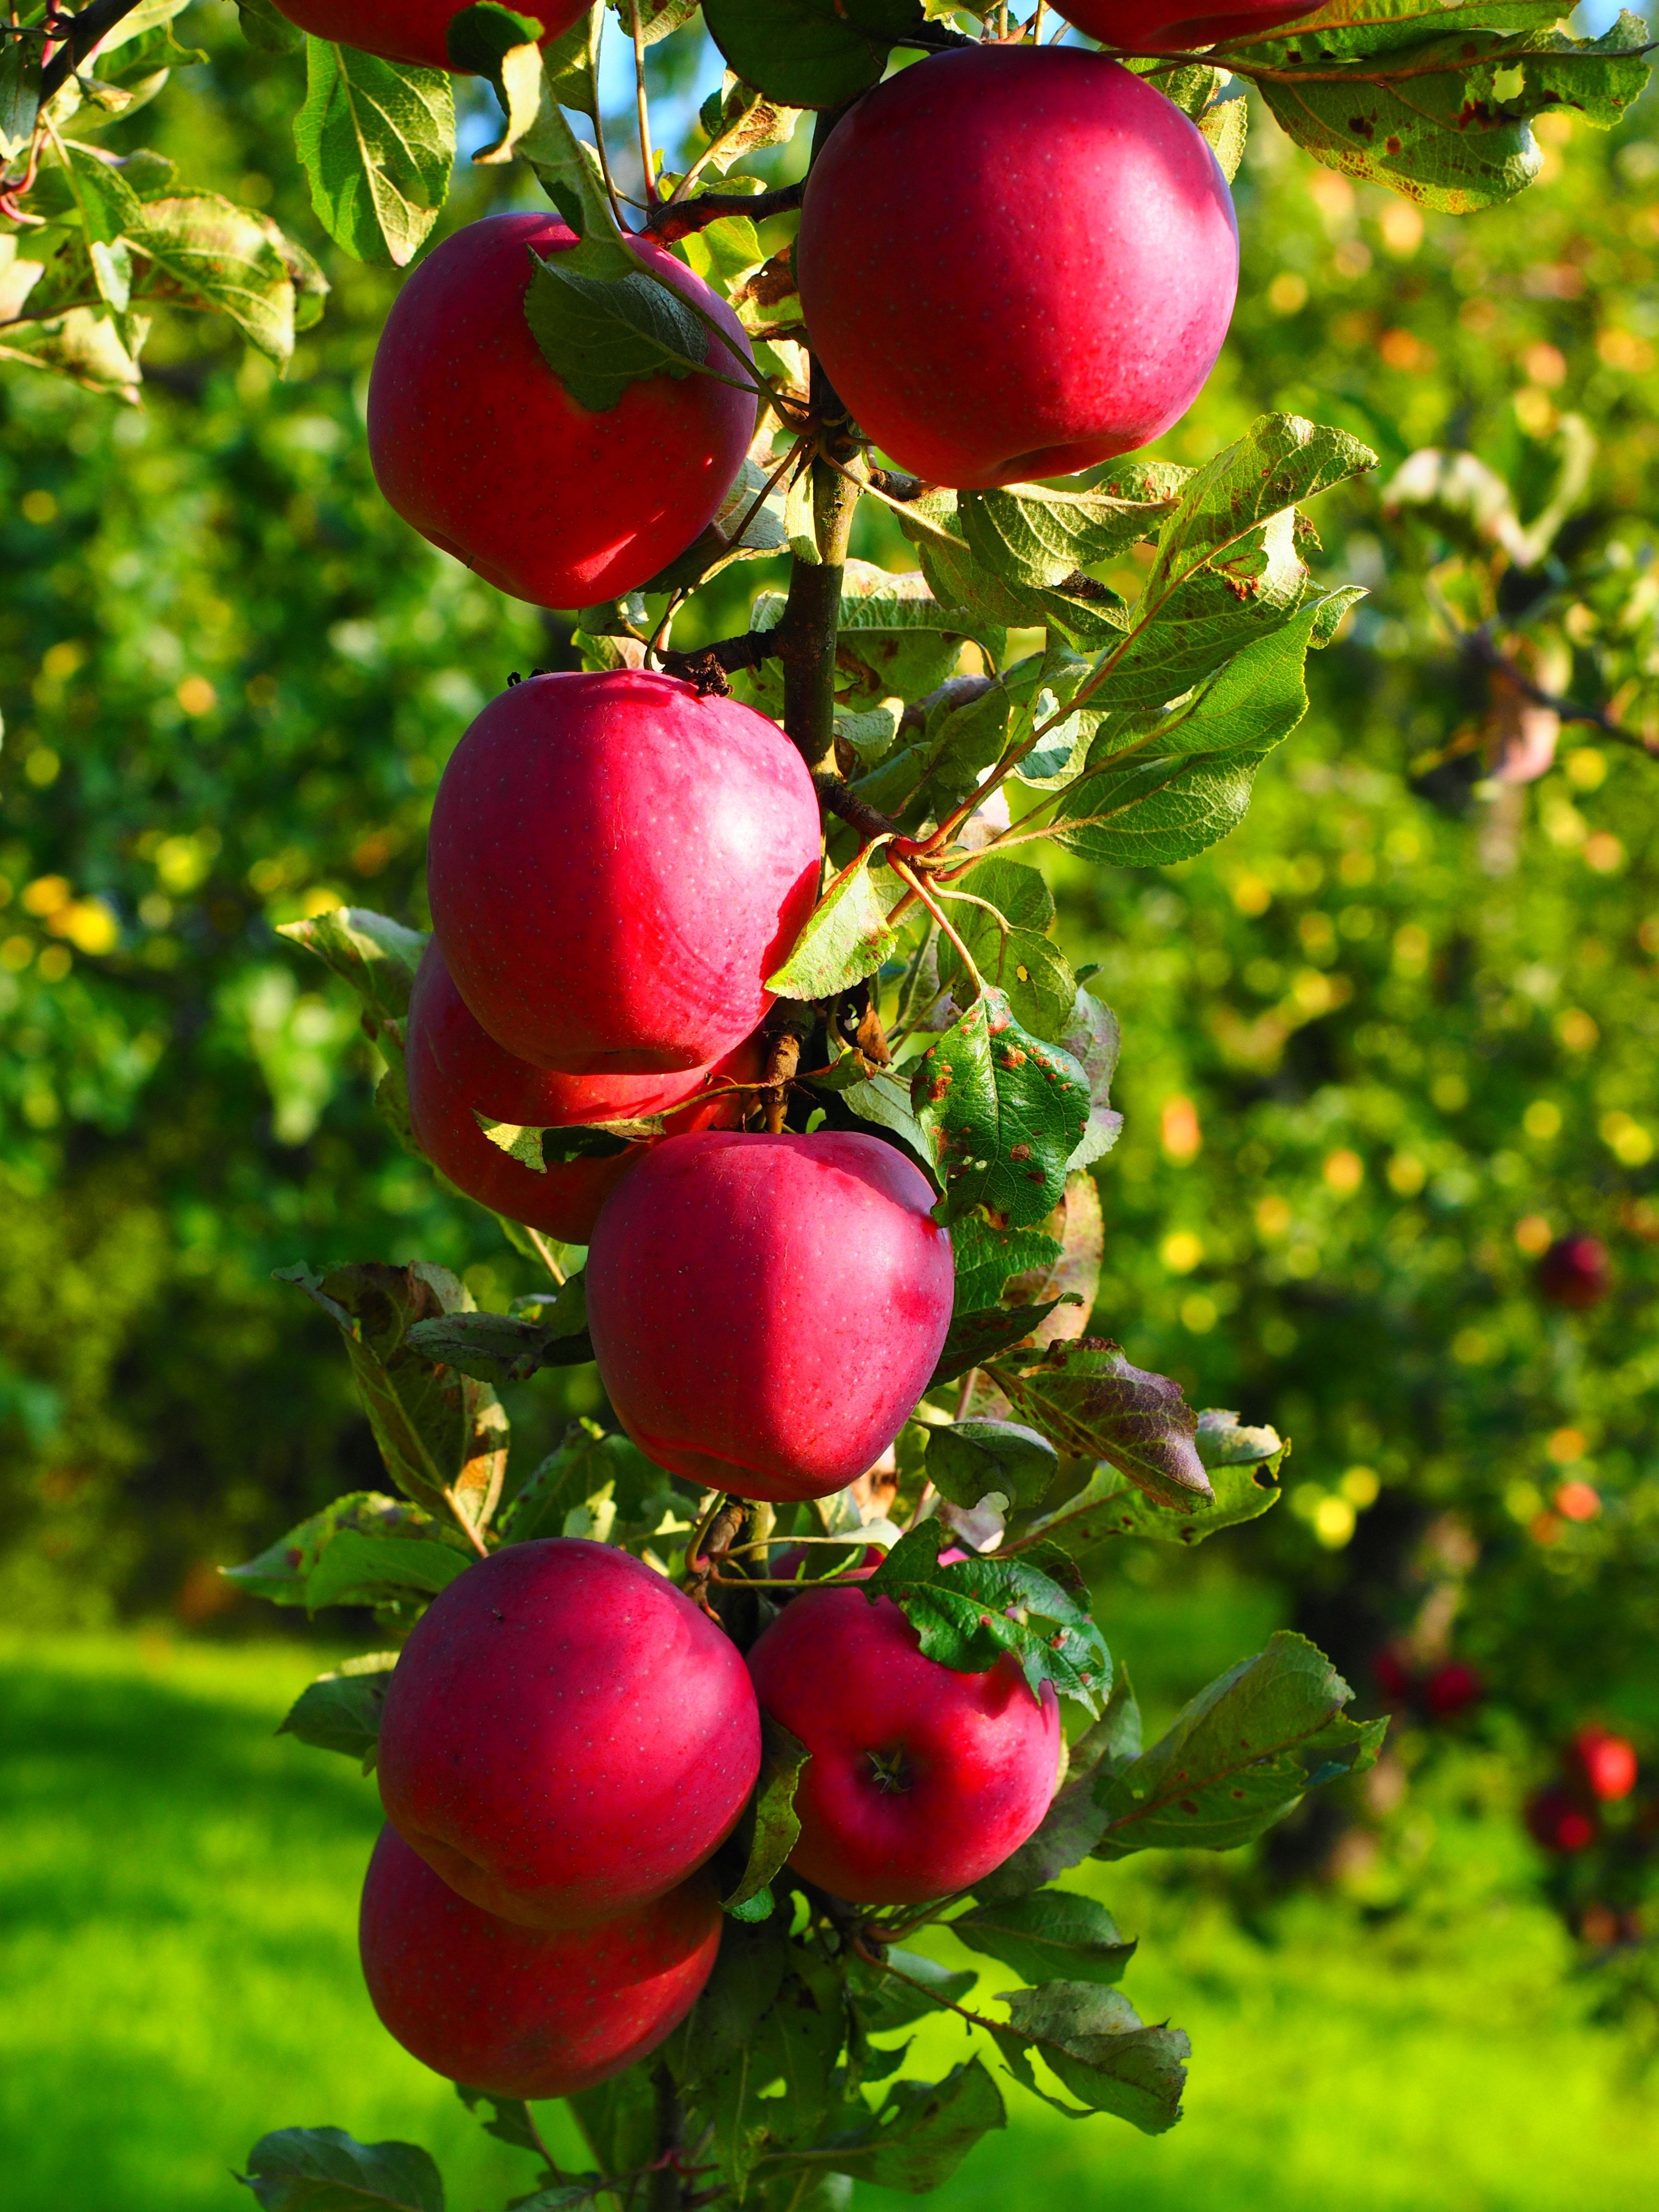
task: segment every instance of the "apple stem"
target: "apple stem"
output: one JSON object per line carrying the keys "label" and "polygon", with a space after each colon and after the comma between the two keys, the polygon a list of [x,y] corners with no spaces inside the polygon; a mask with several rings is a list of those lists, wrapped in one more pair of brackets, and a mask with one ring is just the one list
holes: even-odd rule
{"label": "apple stem", "polygon": [[689,200],[677,197],[658,204],[642,226],[644,233],[671,244],[725,217],[742,216],[756,222],[799,209],[805,185],[799,182],[760,194],[707,193]]}

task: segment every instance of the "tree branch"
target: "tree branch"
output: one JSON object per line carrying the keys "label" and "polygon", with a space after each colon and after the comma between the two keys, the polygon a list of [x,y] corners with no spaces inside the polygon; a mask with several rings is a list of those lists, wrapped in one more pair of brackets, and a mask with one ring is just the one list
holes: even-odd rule
{"label": "tree branch", "polygon": [[665,673],[690,681],[704,696],[726,692],[726,677],[732,672],[759,666],[766,660],[782,656],[781,628],[765,631],[753,630],[685,652],[663,648],[657,656]]}
{"label": "tree branch", "polygon": [[139,4],[139,0],[92,0],[92,3],[67,22],[64,40],[55,48],[43,71],[40,95],[43,106],[99,43]]}
{"label": "tree branch", "polygon": [[1659,757],[1659,741],[1652,741],[1621,726],[1607,706],[1593,706],[1551,692],[1532,680],[1512,658],[1504,653],[1493,640],[1490,624],[1484,624],[1462,635],[1459,647],[1463,654],[1490,672],[1499,674],[1532,703],[1555,713],[1563,722],[1587,724],[1612,739],[1640,750],[1650,757]]}
{"label": "tree branch", "polygon": [[726,216],[746,216],[755,222],[799,209],[805,185],[799,182],[757,195],[708,193],[678,203],[664,202],[653,208],[642,227],[643,234],[671,243]]}

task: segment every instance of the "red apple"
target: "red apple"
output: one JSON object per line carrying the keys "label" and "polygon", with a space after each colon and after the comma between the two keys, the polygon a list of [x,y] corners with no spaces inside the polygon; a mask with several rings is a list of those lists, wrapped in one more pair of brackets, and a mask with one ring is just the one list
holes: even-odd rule
{"label": "red apple", "polygon": [[1117,50],[1136,54],[1182,51],[1223,41],[1266,37],[1273,28],[1316,12],[1310,0],[1237,0],[1217,13],[1192,12],[1192,0],[1163,0],[1163,4],[1147,6],[1143,0],[1056,0],[1056,11],[1076,27]]}
{"label": "red apple", "polygon": [[[388,59],[443,70],[451,68],[445,39],[448,25],[467,3],[467,0],[275,0],[281,14],[315,36]],[[533,15],[544,26],[543,43],[562,32],[586,11],[587,0],[538,0],[535,7],[519,11]]]}
{"label": "red apple", "polygon": [[499,2095],[530,2099],[559,2098],[608,2079],[655,2047],[684,2018],[708,1981],[720,1941],[721,1916],[713,1883],[701,1874],[656,1901],[587,1929],[559,1933],[528,1928],[490,1916],[454,1893],[389,1826],[375,1845],[363,1889],[358,1935],[368,1995],[384,2027],[408,2051],[441,2075]]}
{"label": "red apple", "polygon": [[515,1160],[482,1133],[474,1109],[501,1121],[527,1127],[559,1127],[665,1112],[671,1132],[738,1126],[752,1093],[719,1087],[706,1097],[698,1095],[706,1085],[759,1080],[764,1053],[757,1039],[747,1040],[714,1066],[658,1076],[571,1076],[532,1067],[498,1046],[466,1009],[434,939],[423,955],[411,995],[405,1035],[405,1060],[411,1124],[419,1146],[449,1180],[479,1204],[570,1243],[586,1244],[606,1198],[648,1148],[643,1141],[607,1156],[549,1163],[541,1174]]}
{"label": "red apple", "polygon": [[1624,1799],[1634,1789],[1638,1775],[1638,1757],[1631,1741],[1594,1725],[1577,1730],[1563,1760],[1569,1780],[1587,1790],[1597,1802],[1608,1802]]}
{"label": "red apple", "polygon": [[1579,1311],[1594,1307],[1605,1297],[1611,1285],[1607,1249],[1599,1239],[1587,1234],[1572,1233],[1553,1241],[1538,1263],[1537,1279],[1541,1294],[1551,1303]]}
{"label": "red apple", "polygon": [[1437,1718],[1449,1719],[1480,1700],[1486,1694],[1484,1682],[1478,1670],[1464,1662],[1448,1661],[1432,1670],[1421,1685],[1421,1695],[1427,1710]]}
{"label": "red apple", "polygon": [[[742,372],[712,332],[706,359],[720,375],[653,376],[630,385],[611,409],[592,413],[574,398],[543,358],[525,315],[534,251],[544,258],[574,246],[576,236],[552,212],[485,217],[450,235],[406,281],[386,323],[376,353],[367,404],[370,456],[381,491],[398,513],[431,541],[505,592],[546,607],[581,607],[624,594],[646,582],[691,543],[714,516],[742,462],[756,424],[753,392],[720,380]],[[664,247],[641,239],[634,251],[724,329],[746,360],[749,344],[732,310]]]}
{"label": "red apple", "polygon": [[759,1771],[759,1719],[740,1656],[723,1632],[666,1580],[623,1551],[584,1540],[557,1539],[505,1548],[452,1582],[416,1627],[398,1662],[385,1705],[377,1771],[386,1817],[454,1890],[485,1911],[536,1927],[582,1928],[653,1901],[685,1881],[733,1828]]}
{"label": "red apple", "polygon": [[659,674],[628,671],[536,677],[497,696],[474,721],[447,763],[434,805],[428,847],[428,893],[436,934],[457,988],[477,1020],[510,1054],[543,1068],[608,1077],[697,1071],[730,1051],[756,1029],[773,1000],[763,981],[786,955],[816,900],[821,843],[817,796],[802,757],[775,724],[746,707]]}
{"label": "red apple", "polygon": [[1230,192],[1206,141],[1162,93],[1100,53],[1073,48],[978,48],[921,61],[866,94],[836,127],[810,173],[794,261],[806,323],[827,374],[863,431],[905,469],[946,486],[981,489],[1073,471],[1147,444],[1186,413],[1207,377],[1226,335],[1237,287],[1239,248]]}
{"label": "red apple", "polygon": [[1595,1839],[1597,1830],[1595,1818],[1566,1789],[1552,1784],[1534,1793],[1526,1804],[1524,1818],[1529,1832],[1545,1850],[1559,1855],[1574,1854],[1589,1847]]}
{"label": "red apple", "polygon": [[1061,1731],[1052,1686],[1035,1696],[1011,1656],[981,1674],[962,1674],[922,1656],[917,1634],[896,1603],[852,1589],[823,1589],[794,1599],[751,1648],[748,1662],[762,1707],[805,1744],[811,1754],[794,1796],[802,1831],[789,1863],[799,1875],[839,1897],[869,1905],[916,1902],[971,1887],[1020,1846],[1040,1824],[1054,1792]]}
{"label": "red apple", "polygon": [[601,1379],[623,1427],[657,1464],[697,1482],[775,1502],[819,1497],[852,1483],[891,1443],[927,1387],[950,1323],[954,1271],[947,1234],[931,1218],[933,1193],[916,1166],[875,1137],[827,1132],[809,1136],[714,1133],[672,1138],[655,1146],[603,1209],[588,1251],[587,1314]]}

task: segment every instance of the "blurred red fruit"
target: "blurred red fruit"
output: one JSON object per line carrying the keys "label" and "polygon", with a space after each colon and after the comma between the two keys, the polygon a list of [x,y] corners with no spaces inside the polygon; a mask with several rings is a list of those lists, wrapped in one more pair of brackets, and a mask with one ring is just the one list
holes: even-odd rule
{"label": "blurred red fruit", "polygon": [[1595,1816],[1562,1785],[1550,1785],[1534,1793],[1526,1803],[1524,1819],[1530,1834],[1545,1850],[1558,1854],[1572,1854],[1586,1849],[1596,1839],[1597,1826]]}
{"label": "blurred red fruit", "polygon": [[1422,1684],[1421,1697],[1429,1711],[1438,1718],[1450,1718],[1471,1706],[1485,1696],[1485,1685],[1477,1670],[1464,1662],[1447,1662],[1433,1671]]}
{"label": "blurred red fruit", "polygon": [[1415,1678],[1395,1646],[1385,1645],[1374,1655],[1371,1663],[1373,1677],[1379,1691],[1390,1704],[1403,1704],[1412,1697]]}
{"label": "blurred red fruit", "polygon": [[1610,1288],[1610,1271],[1607,1250],[1599,1239],[1585,1234],[1571,1234],[1555,1240],[1543,1255],[1538,1264],[1537,1280],[1540,1292],[1549,1302],[1576,1310],[1588,1310],[1601,1302]]}
{"label": "blurred red fruit", "polygon": [[1602,1802],[1616,1802],[1627,1796],[1635,1786],[1638,1771],[1638,1755],[1630,1741],[1594,1725],[1577,1730],[1564,1756],[1563,1766],[1571,1784],[1587,1790],[1593,1797]]}

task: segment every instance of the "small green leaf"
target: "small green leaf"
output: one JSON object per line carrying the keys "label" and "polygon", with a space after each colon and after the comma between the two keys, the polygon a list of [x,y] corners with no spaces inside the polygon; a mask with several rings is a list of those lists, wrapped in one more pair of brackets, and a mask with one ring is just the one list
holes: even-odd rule
{"label": "small green leaf", "polygon": [[1317,1648],[1298,1635],[1280,1631],[1261,1652],[1238,1663],[1188,1704],[1163,1738],[1128,1765],[1102,1771],[1094,1792],[1107,1820],[1095,1856],[1113,1859],[1147,1848],[1229,1850],[1251,1840],[1286,1814],[1308,1788],[1343,1775],[1361,1773],[1375,1762],[1388,1727],[1387,1718],[1357,1724],[1343,1712],[1353,1692]]}
{"label": "small green leaf", "polygon": [[1211,105],[1195,118],[1200,133],[1206,139],[1229,185],[1234,181],[1243,160],[1248,135],[1249,107],[1246,99],[1238,95]]}
{"label": "small green leaf", "polygon": [[951,1219],[983,1205],[997,1225],[1018,1226],[1039,1222],[1060,1203],[1068,1163],[1087,1129],[1091,1103],[1084,1072],[1062,1048],[1037,1040],[1014,1020],[1004,994],[989,987],[916,1063],[910,1095],[915,1113],[928,1133],[945,1192],[945,1218]]}
{"label": "small green leaf", "polygon": [[665,1517],[677,1517],[687,1534],[695,1499],[621,1433],[605,1434],[589,1419],[571,1423],[557,1447],[532,1474],[502,1514],[499,1534],[503,1545],[568,1534],[592,1534],[602,1516],[608,1540],[634,1540],[655,1534]]}
{"label": "small green leaf", "polygon": [[959,493],[957,501],[957,522],[970,553],[982,565],[1016,585],[1043,589],[1062,585],[1079,570],[1115,556],[1150,534],[1175,503],[1173,497],[1147,501],[1122,497],[1106,489],[1059,490],[1032,483],[990,491]]}
{"label": "small green leaf", "polygon": [[988,1671],[1006,1651],[1014,1656],[1035,1695],[1044,1680],[1096,1713],[1110,1688],[1112,1660],[1088,1607],[1088,1592],[1066,1555],[1052,1546],[1038,1547],[1015,1558],[983,1553],[941,1566],[938,1556],[951,1534],[935,1519],[908,1530],[862,1588],[871,1601],[887,1595],[896,1601],[917,1632],[924,1656],[963,1672]]}
{"label": "small green leaf", "polygon": [[878,887],[872,874],[872,864],[888,840],[878,837],[835,877],[802,929],[781,966],[766,980],[766,988],[781,996],[805,1001],[835,996],[875,973],[891,955],[897,940],[887,920],[888,910],[903,891],[903,884],[890,874]]}
{"label": "small green leaf", "polygon": [[795,1791],[810,1753],[781,1723],[764,1713],[762,1717],[763,1762],[754,1796],[738,1832],[740,1843],[746,1840],[747,1857],[742,1875],[734,1889],[721,1903],[729,1913],[758,1898],[784,1866],[799,1838],[801,1826],[793,1808]]}
{"label": "small green leaf", "polygon": [[1101,1466],[1079,1493],[1031,1525],[1031,1530],[1061,1545],[1080,1560],[1115,1538],[1137,1537],[1192,1547],[1222,1530],[1257,1518],[1278,1502],[1280,1493],[1276,1477],[1277,1458],[1242,1465],[1217,1464],[1207,1458],[1201,1433],[1195,1438],[1200,1457],[1207,1467],[1213,1495],[1207,1503],[1194,1498],[1185,1506],[1146,1494],[1113,1466]]}
{"label": "small green leaf", "polygon": [[375,1023],[407,1018],[410,994],[428,937],[371,910],[345,907],[277,927],[277,933],[310,951],[352,987],[362,1002],[366,1016]]}
{"label": "small green leaf", "polygon": [[1064,1456],[1091,1461],[1104,1459],[1150,1497],[1179,1505],[1212,1499],[1213,1492],[1195,1443],[1197,1419],[1176,1382],[1132,1365],[1111,1340],[1085,1338],[1050,1345],[1038,1362],[998,1361],[989,1371],[1017,1414],[1049,1437]]}
{"label": "small green leaf", "polygon": [[291,52],[301,46],[305,34],[276,9],[273,0],[236,0],[241,32],[248,43],[259,52],[279,54]]}
{"label": "small green leaf", "polygon": [[471,1294],[449,1271],[424,1262],[400,1268],[378,1262],[341,1266],[319,1275],[303,1265],[276,1272],[276,1279],[294,1284],[333,1319],[341,1330],[358,1391],[387,1471],[409,1496],[435,1516],[453,1512],[477,1532],[486,1527],[499,1497],[507,1457],[508,1422],[493,1389],[423,1356],[407,1340],[410,1328],[422,1319],[474,1310]]}
{"label": "small green leaf", "polygon": [[[927,1388],[932,1390],[1012,1350],[1026,1340],[1044,1320],[1064,1303],[1058,1298],[1051,1303],[1013,1308],[1000,1306],[955,1313],[938,1364]],[[1058,1252],[1052,1239],[1040,1238],[1032,1240]],[[952,1237],[959,1237],[963,1224],[958,1224]]]}
{"label": "small green leaf", "polygon": [[447,198],[454,153],[455,125],[452,79],[447,72],[383,60],[351,48],[307,37],[307,92],[295,125],[295,144],[309,183],[313,209],[330,237],[356,259],[375,265],[406,266],[428,236]]}
{"label": "small green leaf", "polygon": [[[1179,2119],[1190,2043],[1184,2033],[1160,2027],[1147,2027],[1121,1991],[1085,1981],[1055,1980],[1041,1988],[1000,1993],[1009,2011],[1012,2035],[996,2039],[1007,2058],[1013,2044],[1036,2053],[1089,2112],[1110,2112],[1149,2134],[1164,2133]],[[1028,2065],[1023,2073],[1017,2064],[1013,2069],[1027,2087],[1037,2087]],[[1049,2096],[1047,2100],[1076,2117],[1073,2108]]]}
{"label": "small green leaf", "polygon": [[[712,348],[708,331],[677,291],[639,269],[615,276],[590,276],[570,265],[568,252],[541,257],[532,251],[536,270],[525,299],[525,315],[544,361],[580,404],[592,412],[608,412],[634,383],[659,374],[679,380],[692,374],[708,374],[726,383],[742,384],[723,348]],[[712,358],[717,349],[725,366]]]}
{"label": "small green leaf", "polygon": [[926,1956],[893,1946],[884,1955],[893,1973],[855,1959],[853,1970],[854,2000],[867,2033],[889,2033],[911,2025],[934,2011],[961,2002],[972,1991],[977,1977],[974,1970],[952,1970]]}
{"label": "small green leaf", "polygon": [[1106,1765],[1126,1765],[1139,1756],[1142,1747],[1140,1714],[1127,1668],[1120,1664],[1103,1715],[1071,1747],[1066,1778],[1036,1832],[974,1889],[981,1905],[1019,1899],[1042,1887],[1090,1856],[1103,1832],[1107,1816],[1095,1797],[1097,1771]]}
{"label": "small green leaf", "polygon": [[1058,1455],[1050,1442],[1034,1431],[1014,1423],[983,1419],[971,1419],[927,1430],[926,1475],[945,1498],[963,1507],[972,1507],[991,1492],[1000,1492],[1014,1508],[1036,1506],[1051,1486],[1059,1471]]}
{"label": "small green leaf", "polygon": [[[968,896],[948,896],[945,908],[981,976],[1004,993],[1016,1022],[1051,1042],[1062,1039],[1069,1025],[1077,994],[1076,982],[1062,954],[1045,933],[1054,922],[1054,899],[1039,872],[1018,862],[992,859],[974,868],[951,889]],[[964,973],[957,950],[942,934],[937,951],[940,982],[955,988]],[[968,903],[969,896],[985,904]]]}
{"label": "small green leaf", "polygon": [[1101,1984],[1118,1983],[1137,1945],[1122,1938],[1110,1913],[1096,1899],[1046,1888],[1003,1902],[983,1904],[947,1923],[952,1936],[972,1950],[997,1959],[1033,1985],[1060,1979]]}
{"label": "small green leaf", "polygon": [[[1041,1226],[1014,1229],[994,1227],[977,1212],[952,1222],[951,1232],[956,1266],[955,1311],[964,1318],[993,1310],[1000,1305],[1009,1280],[1050,1270],[1060,1261],[1062,1247],[1048,1226],[1052,1213]],[[1033,1302],[1021,1300],[1020,1314],[1008,1316],[1010,1322],[1021,1319],[1022,1326],[1010,1330],[1002,1341],[1013,1346],[1036,1323],[1039,1316],[1029,1310]],[[994,1354],[989,1344],[979,1358],[967,1364],[979,1364]]]}
{"label": "small green leaf", "polygon": [[441,1316],[414,1324],[407,1341],[424,1357],[458,1370],[461,1373],[495,1385],[520,1382],[544,1367],[585,1364],[594,1357],[586,1328],[584,1277],[578,1273],[562,1286],[557,1297],[542,1302],[536,1314],[461,1313]]}
{"label": "small green leaf", "polygon": [[386,1696],[398,1654],[380,1651],[345,1661],[339,1668],[320,1675],[301,1693],[276,1733],[291,1733],[306,1744],[337,1752],[360,1759],[367,1770],[374,1762]]}
{"label": "small green leaf", "polygon": [[823,109],[840,106],[879,81],[893,40],[921,27],[924,20],[919,0],[704,0],[704,20],[709,34],[736,75],[775,100],[800,108]]}
{"label": "small green leaf", "polygon": [[817,2164],[874,2186],[924,2194],[945,2182],[982,2135],[1007,2123],[1002,2099],[981,2061],[976,2057],[957,2066],[938,2082],[905,2081],[896,2085],[879,2110],[792,2162],[808,2171]]}
{"label": "small green leaf", "polygon": [[380,1545],[440,1543],[449,1546],[462,1566],[474,1555],[459,1530],[410,1504],[378,1493],[356,1492],[337,1499],[243,1565],[220,1570],[226,1578],[247,1593],[283,1605],[307,1605],[310,1580],[328,1549],[347,1534],[368,1539]]}
{"label": "small green leaf", "polygon": [[39,110],[44,45],[40,37],[13,40],[0,46],[0,165],[10,161],[31,143]]}
{"label": "small green leaf", "polygon": [[458,70],[480,76],[490,83],[503,110],[506,125],[499,139],[473,154],[475,163],[496,166],[511,161],[520,140],[534,127],[548,88],[538,43],[544,27],[540,20],[496,3],[498,0],[483,0],[459,10],[446,26],[446,47],[452,64]]}
{"label": "small green leaf", "polygon": [[235,2177],[252,2191],[264,2212],[444,2212],[444,2193],[440,2172],[427,2151],[395,2140],[364,2146],[340,2130],[290,2128],[267,2134],[252,2148],[247,2175]]}

